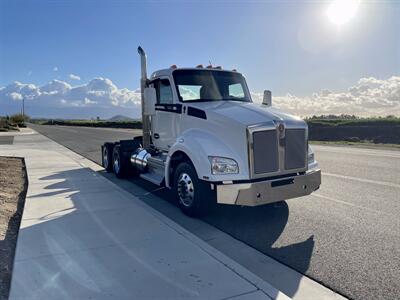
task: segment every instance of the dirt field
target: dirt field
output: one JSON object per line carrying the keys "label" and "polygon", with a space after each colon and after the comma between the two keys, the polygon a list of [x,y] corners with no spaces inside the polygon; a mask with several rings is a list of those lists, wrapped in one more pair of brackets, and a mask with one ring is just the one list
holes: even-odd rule
{"label": "dirt field", "polygon": [[27,181],[25,167],[23,160],[19,158],[0,157],[0,299],[7,299],[9,291],[11,275],[17,237],[25,199],[27,187]]}

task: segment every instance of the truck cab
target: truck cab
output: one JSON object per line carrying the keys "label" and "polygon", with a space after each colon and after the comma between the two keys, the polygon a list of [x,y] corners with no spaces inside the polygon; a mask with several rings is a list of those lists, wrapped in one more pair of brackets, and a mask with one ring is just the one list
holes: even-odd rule
{"label": "truck cab", "polygon": [[224,70],[220,67],[204,66],[200,65],[194,68],[179,68],[175,66],[155,72],[147,79],[146,55],[139,46],[142,68],[142,103],[143,137],[112,144],[106,142],[102,150],[104,167],[120,176],[122,172],[136,174],[158,185],[173,189],[183,212],[194,217],[206,212],[208,207],[214,203],[249,206],[255,206],[307,195],[318,189],[321,183],[321,173],[312,151],[308,144],[308,125],[300,118],[286,114],[272,107],[270,92],[266,91],[263,103],[254,103],[243,75],[235,70]]}

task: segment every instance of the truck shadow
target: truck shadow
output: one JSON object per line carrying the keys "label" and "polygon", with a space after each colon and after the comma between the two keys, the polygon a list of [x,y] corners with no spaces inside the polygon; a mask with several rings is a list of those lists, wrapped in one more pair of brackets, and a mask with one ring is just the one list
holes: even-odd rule
{"label": "truck shadow", "polygon": [[[315,243],[313,235],[304,240],[298,238],[298,242],[287,245],[280,241],[281,236],[285,229],[289,218],[289,205],[285,202],[281,202],[255,207],[245,207],[226,205],[220,205],[214,204],[206,216],[201,218],[202,221],[218,229],[240,241],[284,264],[302,274],[305,274],[309,268],[311,259],[313,252]],[[199,228],[199,220],[187,217],[181,212],[177,206],[177,202],[173,194],[168,190],[164,188],[160,188],[142,179],[131,179],[123,180],[117,179],[114,175],[102,172],[104,176],[173,220],[202,239],[207,240],[208,236],[202,237],[205,231]],[[272,276],[269,282],[276,280],[275,286],[281,285],[285,286],[285,293],[292,298],[297,292],[299,285],[299,276],[286,277],[284,283],[278,281],[279,276]],[[290,235],[290,231],[285,233]],[[291,240],[296,239],[291,236]]]}
{"label": "truck shadow", "polygon": [[[179,248],[184,244],[180,238],[172,242],[168,239],[170,227],[151,217],[152,213],[142,209],[133,200],[131,195],[115,189],[110,190],[110,185],[104,177],[87,169],[80,169],[56,173],[38,178],[29,190],[23,219],[24,223],[19,232],[17,254],[14,266],[13,282],[11,298],[54,299],[162,299],[220,299],[243,292],[244,288],[234,284],[243,283],[247,290],[248,283],[239,278],[231,272],[224,273],[225,268],[214,261],[209,261],[208,256],[199,248],[192,253]],[[174,208],[169,202],[161,200],[139,186],[126,181],[115,181],[128,184],[136,188],[135,193],[143,202],[153,198]],[[223,274],[235,281],[223,280],[219,276]]]}
{"label": "truck shadow", "polygon": [[[286,246],[274,246],[284,231],[289,218],[289,206],[284,202],[257,207],[243,207],[216,205],[210,210],[209,214],[200,220],[189,218],[182,214],[176,206],[176,200],[170,192],[141,179],[131,179],[123,180],[117,179],[114,175],[103,172],[91,172],[92,176],[105,177],[123,189],[168,217],[199,237],[208,241],[201,230],[203,222],[211,225],[265,254],[293,268],[302,274],[308,270],[314,247],[313,237]],[[63,194],[68,193],[68,197],[71,202],[71,207],[54,213],[50,213],[42,216],[39,221],[47,223],[45,228],[40,224],[21,229],[20,233],[23,239],[34,239],[34,247],[27,256],[58,252],[62,253],[64,249],[86,249],[94,240],[91,235],[100,235],[101,239],[115,243],[120,246],[120,255],[124,257],[128,266],[137,264],[142,258],[124,245],[126,239],[125,235],[129,236],[129,225],[132,221],[126,216],[120,216],[118,220],[114,220],[106,211],[109,207],[113,207],[112,200],[102,197],[102,191],[92,190],[88,184],[79,190],[70,179],[82,178],[87,171],[86,169],[68,171],[41,178],[42,183],[50,182],[44,188],[45,192],[38,194],[30,195],[31,201],[40,201],[41,197],[51,196],[55,199]],[[85,280],[73,277],[77,275],[65,269],[62,261],[52,261],[50,255],[42,263],[40,267],[46,270],[45,274],[60,274],[58,278],[59,286],[69,288],[62,291],[68,295],[75,290],[79,289],[91,296],[96,295],[100,296],[104,291],[103,287],[84,286]],[[75,268],[80,269],[79,274],[84,274],[85,278],[96,278],[97,274],[103,274],[109,272],[110,281],[107,286],[120,286],[122,282],[116,282],[118,277],[112,278],[113,270],[117,271],[113,265],[113,258],[105,259],[103,255],[95,255],[91,257],[77,255],[71,258]],[[285,294],[292,297],[296,294],[300,283],[299,277],[285,278],[285,282],[278,282],[280,277],[276,276],[275,280],[270,278],[265,279],[279,289],[283,285]],[[87,215],[90,219],[84,235],[78,234],[82,229],[79,224],[80,214],[90,211]],[[29,288],[23,281],[19,281],[17,285],[21,292]],[[120,232],[111,231],[106,228],[121,228]],[[95,206],[100,210],[91,212],[91,206]],[[60,235],[54,241],[48,237]],[[52,180],[65,179],[51,184]],[[93,197],[81,196],[91,193]],[[118,225],[109,226],[110,222]],[[89,265],[89,269],[84,268]]]}
{"label": "truck shadow", "polygon": [[[268,255],[281,262],[293,268],[303,274],[308,270],[315,243],[313,235],[307,239],[293,244],[282,246],[274,246],[274,244],[284,244],[278,240],[284,231],[289,218],[289,208],[287,202],[280,202],[256,207],[243,207],[223,205],[216,205],[210,214],[203,218],[205,221],[261,252]],[[293,296],[297,288],[293,292]]]}

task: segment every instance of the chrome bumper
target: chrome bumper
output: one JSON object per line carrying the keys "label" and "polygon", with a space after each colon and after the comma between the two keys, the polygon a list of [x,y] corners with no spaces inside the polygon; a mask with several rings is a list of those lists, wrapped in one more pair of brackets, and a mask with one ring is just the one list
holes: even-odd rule
{"label": "chrome bumper", "polygon": [[321,183],[321,171],[318,169],[306,171],[306,174],[270,180],[248,183],[230,184],[216,185],[217,195],[217,202],[223,204],[231,204],[247,206],[256,206],[276,202],[307,195],[318,189]]}

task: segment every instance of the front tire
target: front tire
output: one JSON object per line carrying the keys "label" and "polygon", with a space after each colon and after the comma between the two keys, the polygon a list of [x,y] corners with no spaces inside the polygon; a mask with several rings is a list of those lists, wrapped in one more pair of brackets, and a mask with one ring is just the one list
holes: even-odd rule
{"label": "front tire", "polygon": [[209,201],[210,192],[209,194],[210,187],[204,182],[199,180],[195,169],[189,162],[183,162],[179,164],[174,173],[174,193],[178,201],[178,204],[181,210],[187,215],[193,217],[197,217],[205,214],[208,208],[207,205]]}

